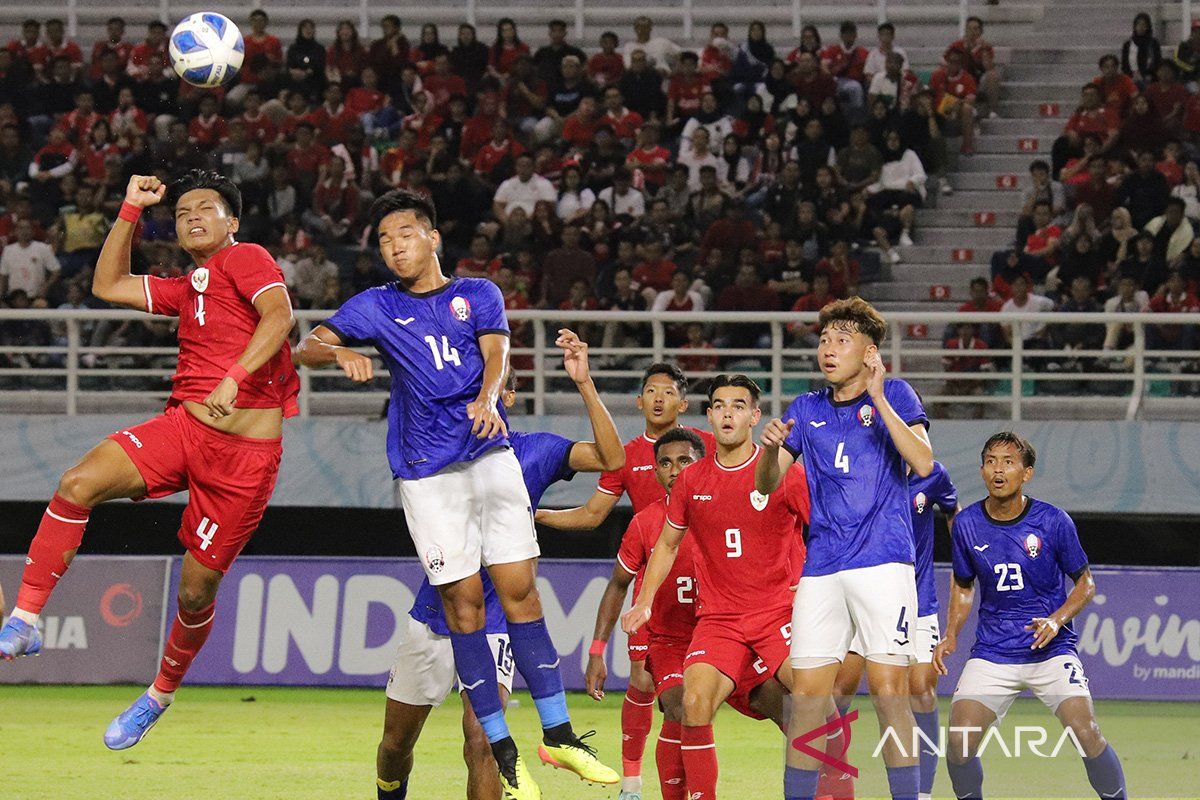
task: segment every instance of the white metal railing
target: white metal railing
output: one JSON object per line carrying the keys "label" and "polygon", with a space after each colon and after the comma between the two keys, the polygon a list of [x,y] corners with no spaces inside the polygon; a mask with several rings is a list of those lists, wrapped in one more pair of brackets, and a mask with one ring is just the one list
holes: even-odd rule
{"label": "white metal railing", "polygon": [[[1073,402],[1103,400],[1120,407],[1114,416],[1137,419],[1148,396],[1185,410],[1200,407],[1192,392],[1200,394],[1200,350],[1149,349],[1147,333],[1171,329],[1200,339],[1200,314],[1020,313],[896,312],[888,314],[889,336],[882,349],[891,374],[918,385],[927,405],[950,405],[1020,420],[1029,407],[1063,402],[1070,417]],[[688,368],[689,377],[698,382],[721,372],[745,372],[763,385],[769,413],[779,414],[794,395],[822,384],[811,342],[798,340],[797,326],[816,321],[816,314],[770,313],[574,312],[531,310],[510,312],[510,323],[525,327],[512,348],[514,367],[530,395],[533,413],[544,414],[575,393],[563,371],[553,332],[564,323],[576,328],[589,340],[593,374],[602,392],[629,392],[648,363],[669,358],[705,368]],[[43,411],[73,415],[96,408],[98,401],[161,400],[169,393],[175,347],[124,346],[93,334],[97,326],[133,320],[171,322],[134,311],[0,310],[0,404],[10,412]],[[1046,345],[1036,349],[1015,335],[1009,347],[984,350],[942,349],[942,332],[960,322],[994,326],[1046,326],[1051,332],[1064,325],[1092,325],[1123,324],[1133,329],[1128,347],[1120,350],[1066,350]],[[301,414],[346,413],[347,401],[377,405],[387,396],[385,379],[364,387],[348,384],[337,370],[301,370]],[[674,346],[671,333],[689,322],[701,323],[718,340],[748,335],[763,347],[725,344],[707,350]],[[40,323],[57,332],[48,345],[13,339],[14,324]],[[329,316],[329,311],[298,311],[298,335],[303,336]],[[942,359],[967,359],[968,371],[947,371]]]}

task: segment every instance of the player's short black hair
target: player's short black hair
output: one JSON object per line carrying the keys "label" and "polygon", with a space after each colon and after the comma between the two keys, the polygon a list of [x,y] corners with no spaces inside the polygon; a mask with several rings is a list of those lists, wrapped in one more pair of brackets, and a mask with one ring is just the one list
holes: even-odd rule
{"label": "player's short black hair", "polygon": [[215,171],[197,168],[190,170],[168,186],[168,199],[172,207],[188,192],[201,189],[208,189],[217,192],[232,217],[240,217],[242,212],[242,197],[239,189],[231,179]]}
{"label": "player's short black hair", "polygon": [[653,449],[656,459],[662,446],[678,442],[687,442],[700,457],[706,456],[706,449],[702,437],[692,429],[681,427],[676,427],[663,434],[654,442]]}
{"label": "player's short black hair", "polygon": [[689,384],[688,379],[680,367],[673,363],[667,362],[656,362],[647,367],[642,377],[641,388],[644,389],[649,379],[655,375],[666,375],[675,383],[677,390],[681,396],[686,396]]}
{"label": "player's short black hair", "polygon": [[1031,443],[1013,431],[1002,431],[994,434],[985,441],[981,453],[981,462],[990,448],[1000,445],[1012,445],[1021,456],[1023,465],[1027,468],[1035,467],[1036,457],[1036,451]]}
{"label": "player's short black hair", "polygon": [[743,388],[748,391],[754,404],[757,405],[761,396],[761,390],[757,383],[744,374],[720,374],[711,380],[708,390],[708,399],[711,404],[716,390],[728,387]]}
{"label": "player's short black hair", "polygon": [[381,222],[392,213],[411,211],[418,217],[424,219],[432,230],[437,228],[436,209],[432,201],[426,195],[404,189],[397,189],[388,192],[376,199],[369,210],[369,218],[374,238],[378,240],[378,229]]}

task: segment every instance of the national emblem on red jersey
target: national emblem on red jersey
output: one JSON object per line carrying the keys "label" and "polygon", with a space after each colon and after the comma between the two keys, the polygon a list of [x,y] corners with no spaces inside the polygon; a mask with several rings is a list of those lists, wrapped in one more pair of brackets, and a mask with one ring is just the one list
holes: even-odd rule
{"label": "national emblem on red jersey", "polygon": [[210,274],[206,267],[199,267],[191,273],[191,283],[194,289],[200,293],[204,293],[208,286]]}
{"label": "national emblem on red jersey", "polygon": [[927,498],[924,492],[918,492],[916,496],[914,497],[913,502],[916,513],[923,514],[926,508]]}
{"label": "national emblem on red jersey", "polygon": [[865,427],[869,427],[874,423],[875,412],[873,407],[869,405],[863,405],[858,411],[857,415],[861,423]]}
{"label": "national emblem on red jersey", "polygon": [[1031,559],[1037,558],[1041,548],[1041,539],[1034,533],[1029,533],[1023,544],[1025,550]]}
{"label": "national emblem on red jersey", "polygon": [[468,321],[470,317],[471,311],[470,303],[465,297],[459,296],[455,296],[450,303],[451,309],[458,320],[462,322]]}
{"label": "national emblem on red jersey", "polygon": [[750,492],[750,501],[753,508],[757,511],[763,511],[769,502],[770,496],[761,494],[756,490]]}

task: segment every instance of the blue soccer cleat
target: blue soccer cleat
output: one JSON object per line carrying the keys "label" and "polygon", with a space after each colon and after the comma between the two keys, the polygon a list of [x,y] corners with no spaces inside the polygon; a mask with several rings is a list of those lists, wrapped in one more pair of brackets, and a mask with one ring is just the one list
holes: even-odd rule
{"label": "blue soccer cleat", "polygon": [[34,656],[39,654],[42,647],[43,639],[36,627],[18,618],[12,617],[0,631],[0,660],[9,661],[22,656]]}
{"label": "blue soccer cleat", "polygon": [[130,707],[111,722],[104,735],[105,745],[112,750],[122,750],[132,747],[142,740],[156,723],[167,708],[154,699],[146,691]]}

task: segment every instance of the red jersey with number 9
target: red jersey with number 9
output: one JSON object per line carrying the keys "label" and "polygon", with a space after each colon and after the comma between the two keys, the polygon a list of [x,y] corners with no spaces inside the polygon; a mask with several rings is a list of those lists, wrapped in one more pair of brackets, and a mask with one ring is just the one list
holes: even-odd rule
{"label": "red jersey with number 9", "polygon": [[804,556],[800,542],[802,524],[809,520],[809,496],[803,465],[797,464],[787,471],[780,486],[771,495],[763,496],[755,490],[755,466],[763,451],[756,445],[754,453],[744,464],[729,468],[716,462],[715,453],[688,467],[677,477],[669,500],[667,522],[677,529],[686,530],[685,539],[693,539],[697,575],[700,587],[698,616],[768,616],[792,605],[793,586],[802,568],[795,560]]}
{"label": "red jersey with number 9", "polygon": [[[645,628],[652,637],[686,642],[690,640],[696,621],[696,607],[697,585],[692,542],[686,535],[680,544],[671,569],[653,599],[651,617]],[[663,529],[667,511],[667,499],[663,498],[634,515],[624,535],[617,557],[618,564],[626,571],[635,576],[634,597],[639,596],[645,567]]]}
{"label": "red jersey with number 9", "polygon": [[[264,292],[277,287],[286,288],[281,270],[266,250],[256,244],[236,243],[217,252],[201,266],[187,275],[178,278],[142,277],[147,309],[152,314],[178,317],[179,355],[169,406],[184,401],[203,402],[245,350],[260,320],[254,301]],[[264,365],[240,383],[235,406],[242,408],[282,408],[288,417],[298,414],[299,380],[292,362],[289,344],[285,341],[279,351]]]}

